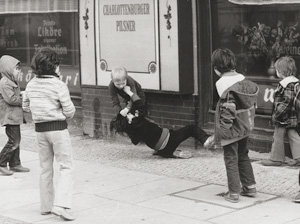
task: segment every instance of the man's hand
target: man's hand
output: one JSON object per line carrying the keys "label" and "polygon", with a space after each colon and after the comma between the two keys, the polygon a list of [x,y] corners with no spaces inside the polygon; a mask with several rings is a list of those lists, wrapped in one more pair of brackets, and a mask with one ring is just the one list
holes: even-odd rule
{"label": "man's hand", "polygon": [[128,112],[129,112],[129,109],[126,107],[120,111],[120,114],[124,117],[126,117]]}
{"label": "man's hand", "polygon": [[125,86],[123,89],[124,92],[131,97],[133,95],[133,91],[132,93],[130,86]]}

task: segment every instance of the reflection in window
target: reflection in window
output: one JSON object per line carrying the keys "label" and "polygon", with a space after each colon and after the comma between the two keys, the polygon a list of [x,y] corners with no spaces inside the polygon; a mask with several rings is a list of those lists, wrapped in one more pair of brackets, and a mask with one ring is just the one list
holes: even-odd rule
{"label": "reflection in window", "polygon": [[31,59],[35,52],[42,47],[49,47],[55,50],[62,58],[62,65],[74,66],[79,65],[78,38],[78,12],[58,12],[56,13],[43,13],[21,14],[9,14],[0,15],[0,57],[5,54],[12,55],[21,61],[21,63],[30,64]]}
{"label": "reflection in window", "polygon": [[295,60],[299,69],[300,67],[300,4],[260,5],[238,5],[231,3],[227,0],[217,0],[212,4],[213,36],[213,48],[224,47],[232,49],[236,55],[238,60],[238,71],[248,76],[252,76],[268,78],[274,78],[275,70],[272,69],[273,63],[279,56],[286,55],[291,55]]}

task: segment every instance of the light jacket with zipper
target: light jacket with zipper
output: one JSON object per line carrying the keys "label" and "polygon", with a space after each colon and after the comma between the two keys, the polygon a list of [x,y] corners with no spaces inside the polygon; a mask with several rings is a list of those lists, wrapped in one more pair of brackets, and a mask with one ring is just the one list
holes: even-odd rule
{"label": "light jacket with zipper", "polygon": [[[215,123],[215,138],[216,144],[223,146],[236,142],[244,138],[249,136],[254,127],[254,119],[255,111],[257,103],[257,97],[259,89],[257,85],[253,82],[245,79],[245,77],[237,73],[240,78],[228,84],[228,80],[220,78],[218,85],[222,86],[227,86],[220,92],[219,90],[220,98],[216,106]],[[226,84],[222,85],[225,80]]]}
{"label": "light jacket with zipper", "polygon": [[20,95],[20,87],[18,82],[13,76],[13,71],[16,65],[19,64],[19,61],[13,57],[7,55],[3,55],[0,60],[0,72],[2,76],[0,83],[0,122],[2,126],[9,125],[19,125],[23,123],[22,99]]}

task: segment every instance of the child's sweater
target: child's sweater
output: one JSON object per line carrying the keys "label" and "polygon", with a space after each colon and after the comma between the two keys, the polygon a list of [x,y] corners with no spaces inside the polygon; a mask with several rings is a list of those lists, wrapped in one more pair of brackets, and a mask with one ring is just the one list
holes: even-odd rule
{"label": "child's sweater", "polygon": [[[66,119],[69,119],[73,117],[75,112],[75,108],[72,102],[70,97],[69,92],[67,85],[56,77],[49,75],[44,75],[41,77],[36,77],[31,80],[27,85],[23,99],[23,109],[28,112],[31,111],[33,120],[36,125],[36,131],[42,130],[46,131],[55,130],[61,130],[67,128]],[[38,123],[45,123],[41,125]]]}

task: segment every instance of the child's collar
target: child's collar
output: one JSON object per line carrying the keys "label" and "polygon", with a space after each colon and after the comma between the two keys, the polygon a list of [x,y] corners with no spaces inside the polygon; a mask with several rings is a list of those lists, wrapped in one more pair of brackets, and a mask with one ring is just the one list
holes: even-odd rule
{"label": "child's collar", "polygon": [[299,82],[299,78],[298,80],[295,76],[289,76],[285,78],[279,82],[282,87],[285,88],[286,88],[286,86],[290,83]]}

